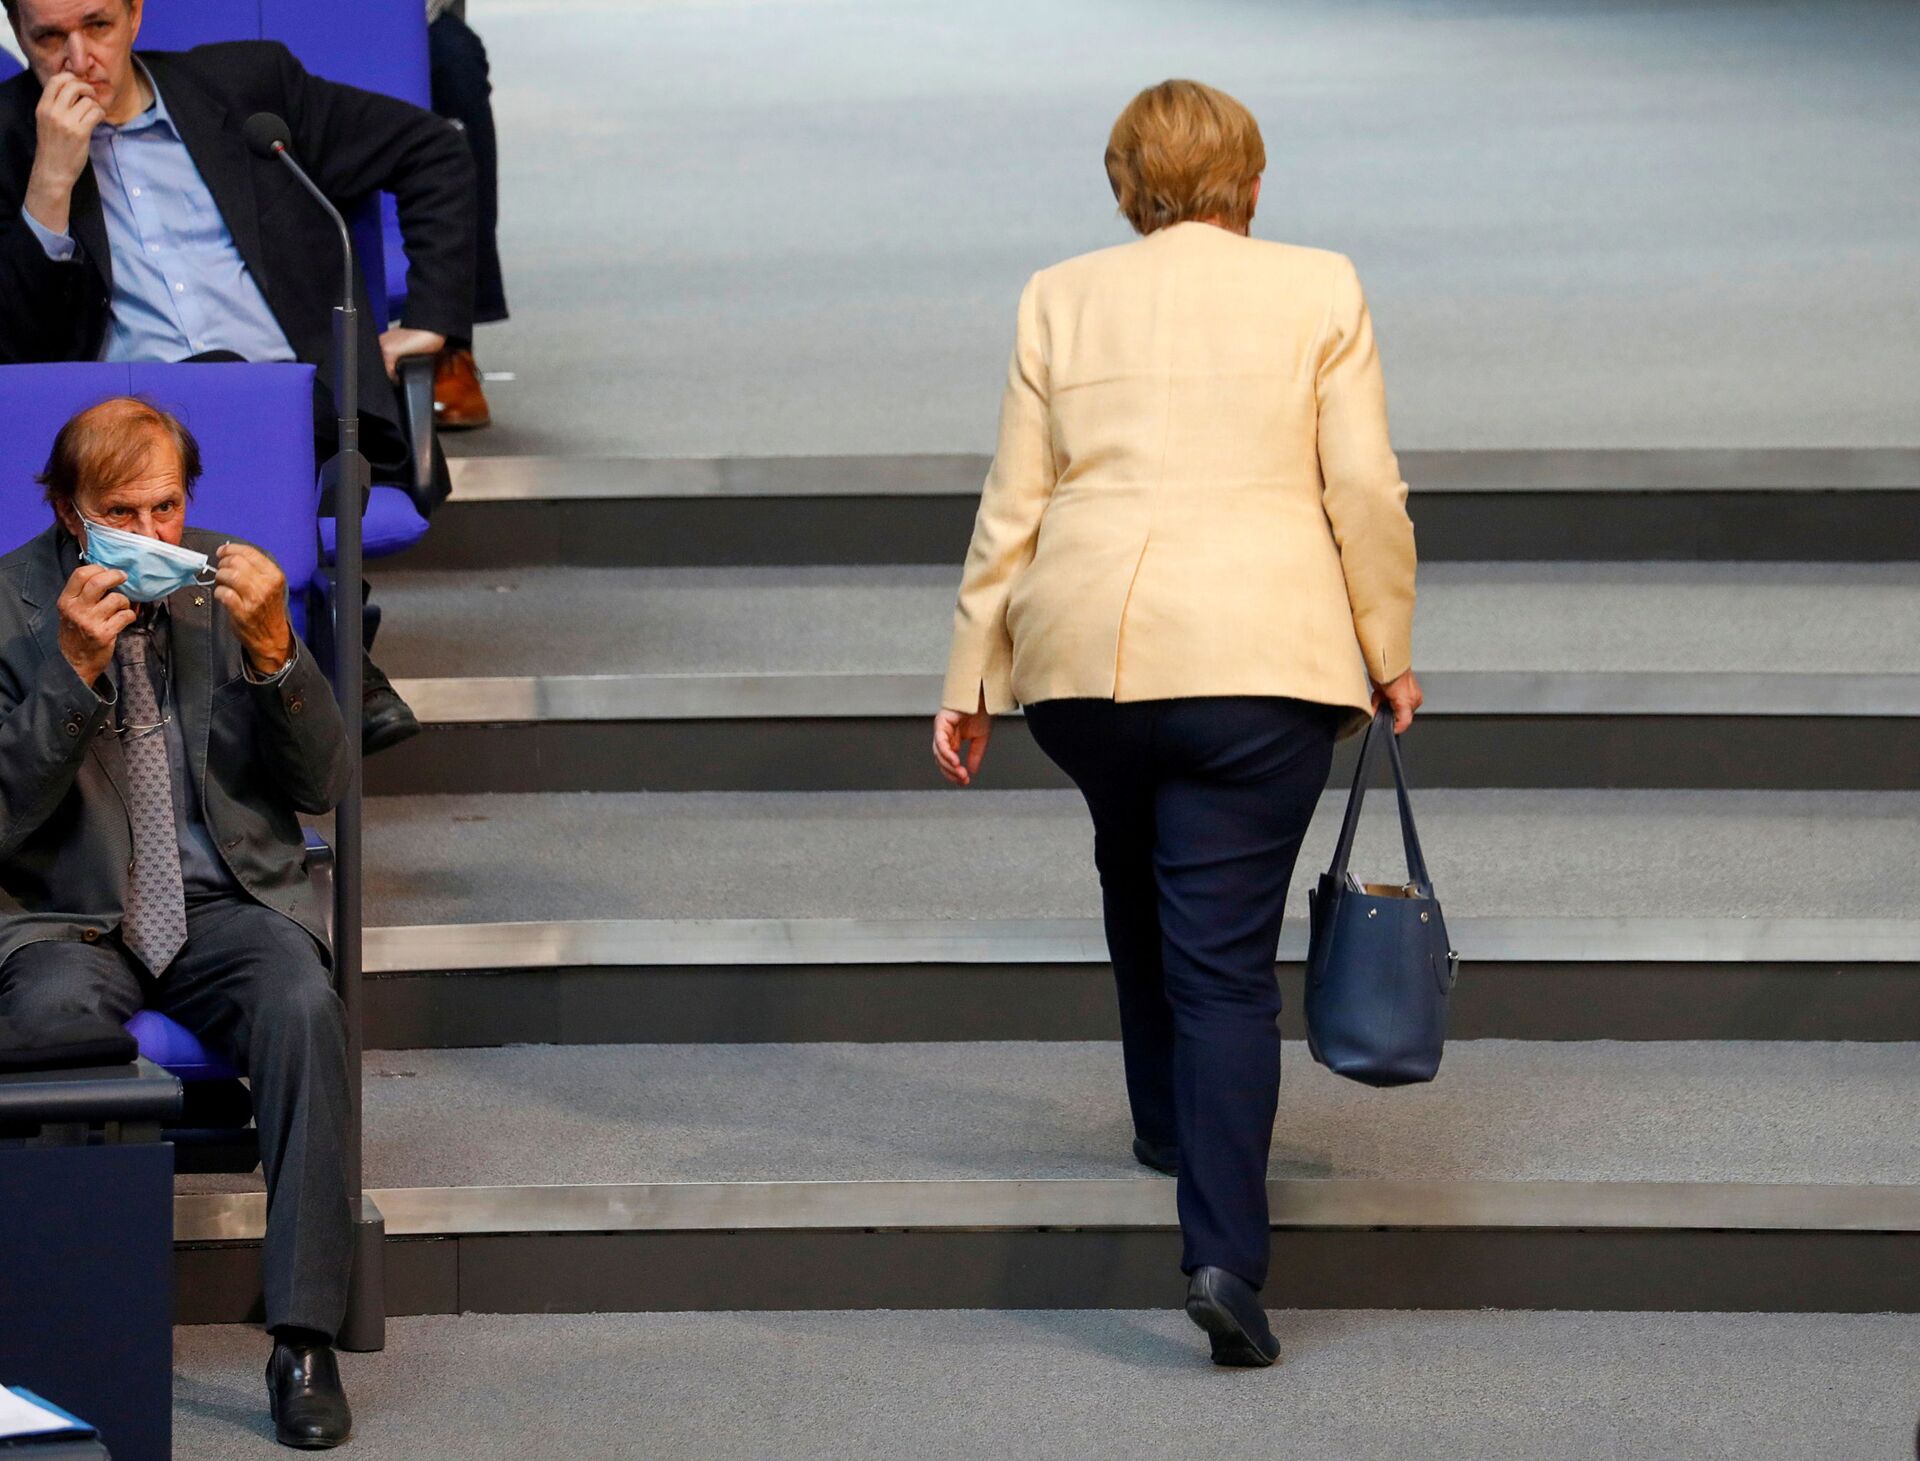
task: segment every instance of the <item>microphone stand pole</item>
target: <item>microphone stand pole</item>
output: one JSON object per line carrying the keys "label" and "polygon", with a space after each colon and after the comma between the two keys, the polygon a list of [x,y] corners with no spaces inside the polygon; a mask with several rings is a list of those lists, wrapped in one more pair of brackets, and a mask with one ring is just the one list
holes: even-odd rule
{"label": "microphone stand pole", "polygon": [[383,1268],[384,1218],[364,1194],[363,1149],[362,707],[363,689],[362,517],[369,490],[371,468],[359,449],[358,366],[358,313],[354,297],[351,237],[338,212],[282,147],[275,150],[290,171],[333,218],[340,231],[345,266],[340,305],[333,310],[334,397],[338,410],[338,451],[323,473],[320,514],[331,514],[336,524],[335,581],[332,597],[333,683],[345,727],[350,774],[348,787],[335,812],[335,848],[333,954],[336,987],[345,1009],[350,1108],[342,1154],[354,1222],[354,1244],[348,1308],[337,1343],[349,1352],[384,1349],[386,1318]]}

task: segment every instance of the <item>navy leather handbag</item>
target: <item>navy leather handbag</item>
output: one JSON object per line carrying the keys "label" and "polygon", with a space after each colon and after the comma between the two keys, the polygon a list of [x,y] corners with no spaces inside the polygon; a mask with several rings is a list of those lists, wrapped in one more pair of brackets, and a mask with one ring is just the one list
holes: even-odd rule
{"label": "navy leather handbag", "polygon": [[[1382,707],[1369,728],[1331,866],[1310,894],[1310,937],[1305,1002],[1309,1047],[1314,1058],[1334,1072],[1370,1085],[1388,1086],[1433,1080],[1442,1058],[1450,992],[1458,975],[1458,955],[1452,950],[1419,843],[1390,707]],[[1394,773],[1408,878],[1404,885],[1363,884],[1348,868],[1366,788],[1382,742],[1387,746]]]}

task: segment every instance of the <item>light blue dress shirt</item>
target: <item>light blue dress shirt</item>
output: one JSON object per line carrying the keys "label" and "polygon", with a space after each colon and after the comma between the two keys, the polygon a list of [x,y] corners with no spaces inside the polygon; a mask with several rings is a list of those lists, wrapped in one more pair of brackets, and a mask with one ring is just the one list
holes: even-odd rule
{"label": "light blue dress shirt", "polygon": [[[288,362],[297,358],[242,257],[156,86],[153,105],[123,126],[99,125],[91,137],[90,152],[103,208],[111,256],[111,316],[100,359],[108,361],[174,361],[221,349],[258,362]],[[62,262],[73,257],[77,245],[69,235],[52,233],[29,214],[23,214],[49,258]]]}

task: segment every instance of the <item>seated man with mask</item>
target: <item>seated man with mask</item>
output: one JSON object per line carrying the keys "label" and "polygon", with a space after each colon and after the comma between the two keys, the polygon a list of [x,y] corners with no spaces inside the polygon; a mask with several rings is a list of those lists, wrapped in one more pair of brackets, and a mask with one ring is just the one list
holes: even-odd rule
{"label": "seated man with mask", "polygon": [[263,1265],[267,1322],[276,1340],[266,1376],[281,1441],[317,1448],[344,1441],[351,1423],[331,1345],[345,1310],[353,1227],[341,1146],[350,1109],[344,1012],[331,984],[322,910],[306,874],[300,814],[329,811],[351,775],[342,722],[330,687],[290,626],[285,577],[267,554],[184,524],[200,464],[198,444],[174,417],[138,399],[116,398],[79,414],[59,431],[41,481],[58,521],[0,561],[0,1013],[27,1025],[87,1014],[123,1022],[145,1005],[169,1014],[250,1078],[269,1197]]}

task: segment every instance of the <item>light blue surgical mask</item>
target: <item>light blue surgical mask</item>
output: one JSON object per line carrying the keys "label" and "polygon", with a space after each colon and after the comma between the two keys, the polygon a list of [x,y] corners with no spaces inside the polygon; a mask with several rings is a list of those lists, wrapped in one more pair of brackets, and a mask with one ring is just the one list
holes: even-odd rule
{"label": "light blue surgical mask", "polygon": [[206,554],[82,518],[87,532],[82,561],[125,572],[127,580],[116,589],[134,603],[156,602],[189,585],[211,585],[216,574]]}

